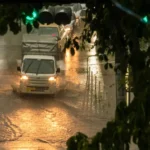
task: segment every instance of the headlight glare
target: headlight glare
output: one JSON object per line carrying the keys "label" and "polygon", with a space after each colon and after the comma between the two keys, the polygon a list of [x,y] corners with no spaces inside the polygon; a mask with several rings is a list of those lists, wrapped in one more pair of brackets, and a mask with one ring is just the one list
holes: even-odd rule
{"label": "headlight glare", "polygon": [[72,28],[69,27],[65,28],[65,29],[66,33],[67,31],[71,31],[71,29]]}
{"label": "headlight glare", "polygon": [[28,80],[28,77],[26,75],[22,75],[24,76],[21,76],[21,80]]}
{"label": "headlight glare", "polygon": [[47,80],[51,81],[55,81],[57,79],[54,77],[49,77],[49,79]]}

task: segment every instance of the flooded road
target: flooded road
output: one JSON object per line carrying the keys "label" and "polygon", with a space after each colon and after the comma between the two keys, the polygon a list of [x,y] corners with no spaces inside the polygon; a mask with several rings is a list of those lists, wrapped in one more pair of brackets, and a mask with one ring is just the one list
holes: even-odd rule
{"label": "flooded road", "polygon": [[12,93],[12,89],[7,86],[5,87],[1,87],[0,100],[0,130],[1,134],[0,139],[0,147],[6,149],[10,149],[11,150],[21,148],[33,148],[37,149],[47,147],[44,149],[49,149],[50,145],[56,149],[65,149],[65,143],[68,138],[73,135],[77,132],[80,131],[92,136],[104,126],[105,122],[98,118],[89,117],[83,114],[80,107],[76,103],[82,102],[82,94],[72,91],[72,94],[70,91],[61,93],[54,99],[50,97],[46,96],[27,96],[21,99],[17,94]]}
{"label": "flooded road", "polygon": [[[18,82],[19,76],[16,71],[17,61],[19,59],[20,51],[19,47],[20,47],[18,40],[21,39],[21,35],[14,36],[10,35],[6,35],[3,39],[3,37],[0,38],[0,46],[1,50],[0,63],[0,134],[1,132],[0,141],[0,150],[40,150],[64,150],[66,147],[66,142],[69,137],[80,131],[90,136],[94,135],[104,127],[107,121],[113,117],[115,104],[114,99],[114,88],[108,89],[107,90],[111,98],[111,101],[109,101],[109,112],[107,116],[105,114],[106,112],[102,110],[104,106],[100,107],[94,107],[98,105],[98,103],[103,104],[108,101],[100,101],[97,99],[92,99],[94,95],[89,94],[91,90],[87,90],[87,86],[91,86],[91,82],[87,84],[88,79],[87,72],[87,66],[93,67],[89,64],[87,65],[87,58],[90,52],[84,51],[76,52],[75,56],[71,56],[69,51],[66,51],[66,55],[64,60],[60,61],[59,65],[61,69],[61,85],[58,93],[55,98],[47,96],[41,96],[29,95],[21,98],[18,94],[12,92],[11,84]],[[98,76],[97,75],[98,81],[101,80],[101,84],[103,85],[107,84],[108,88],[114,81],[114,75],[111,71],[107,73],[103,73],[98,66],[97,72]],[[110,79],[111,83],[107,83]],[[95,112],[95,109],[100,110]],[[92,64],[95,59],[90,63]],[[96,61],[94,63],[96,66]],[[113,114],[109,116],[109,114]]]}

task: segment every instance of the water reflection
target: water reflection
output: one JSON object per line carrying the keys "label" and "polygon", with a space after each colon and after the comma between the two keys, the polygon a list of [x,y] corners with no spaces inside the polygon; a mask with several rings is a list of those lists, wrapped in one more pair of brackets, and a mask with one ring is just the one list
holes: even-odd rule
{"label": "water reflection", "polygon": [[[15,146],[27,150],[31,147],[35,147],[40,144],[41,141],[36,144],[34,142],[38,140],[39,139],[47,141],[51,144],[50,145],[56,144],[56,140],[58,145],[60,140],[61,144],[61,145],[65,145],[65,141],[69,138],[70,134],[69,132],[68,134],[68,129],[71,129],[76,127],[71,127],[70,124],[72,119],[69,114],[68,111],[60,107],[55,107],[49,108],[49,105],[46,109],[46,107],[39,109],[36,110],[28,108],[20,109],[10,115],[10,117],[13,122],[13,124],[17,125],[21,130],[23,132],[23,136],[17,141],[16,142]],[[43,146],[40,148],[44,148]]]}
{"label": "water reflection", "polygon": [[99,73],[100,69],[99,65],[98,64],[97,57],[95,56],[91,56],[93,57],[89,57],[88,62],[88,67],[90,67],[90,71],[95,75]]}
{"label": "water reflection", "polygon": [[65,58],[67,59],[64,60],[68,61],[67,60],[69,61],[71,56],[70,51],[69,49],[66,49],[66,54]]}
{"label": "water reflection", "polygon": [[[28,133],[28,137],[29,136],[33,137],[38,136],[36,137],[41,136],[47,134],[51,133],[51,135],[54,134],[59,136],[59,133],[62,132],[62,129],[66,129],[68,127],[65,125],[69,124],[70,120],[70,118],[68,114],[65,110],[62,109],[57,107],[54,107],[50,109],[51,110],[45,108],[37,110],[32,110],[27,108],[18,110],[12,114],[13,119],[13,123],[20,127],[20,128],[25,134]],[[13,117],[14,116],[16,117]]]}
{"label": "water reflection", "polygon": [[16,123],[26,134],[29,130],[31,134],[36,132],[37,130],[37,125],[35,119],[33,122],[34,115],[35,117],[34,111],[33,111],[29,109],[20,109],[22,110],[18,110],[16,113],[16,116],[18,117],[14,118],[13,119],[13,120],[16,119],[15,121],[15,125]]}
{"label": "water reflection", "polygon": [[66,70],[65,75],[68,81],[69,80],[71,82],[73,82],[75,84],[79,84],[79,79],[77,71],[77,68],[80,68],[79,63],[79,55],[78,51],[76,51],[74,56],[71,56],[70,49],[67,49],[66,52],[65,60]]}
{"label": "water reflection", "polygon": [[90,50],[89,55],[87,59],[87,64],[89,72],[87,73],[92,73],[94,77],[95,75],[101,83],[101,91],[103,91],[104,83],[104,79],[102,74],[102,70],[101,66],[102,62],[100,62],[98,56],[96,54],[96,47],[94,47]]}

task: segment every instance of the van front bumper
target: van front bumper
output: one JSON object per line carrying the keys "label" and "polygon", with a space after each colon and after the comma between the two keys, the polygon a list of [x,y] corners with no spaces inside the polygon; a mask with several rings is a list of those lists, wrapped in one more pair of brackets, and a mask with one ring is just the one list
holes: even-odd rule
{"label": "van front bumper", "polygon": [[29,94],[56,94],[57,91],[56,84],[51,85],[47,86],[34,86],[22,85],[21,83],[20,88],[20,93],[22,93],[26,94],[24,93]]}

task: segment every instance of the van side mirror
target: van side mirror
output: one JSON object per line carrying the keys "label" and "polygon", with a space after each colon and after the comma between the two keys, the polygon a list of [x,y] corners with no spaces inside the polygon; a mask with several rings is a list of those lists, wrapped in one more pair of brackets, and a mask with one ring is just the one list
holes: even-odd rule
{"label": "van side mirror", "polygon": [[60,68],[57,68],[56,73],[60,73]]}
{"label": "van side mirror", "polygon": [[17,71],[21,71],[21,69],[18,65],[17,67]]}

